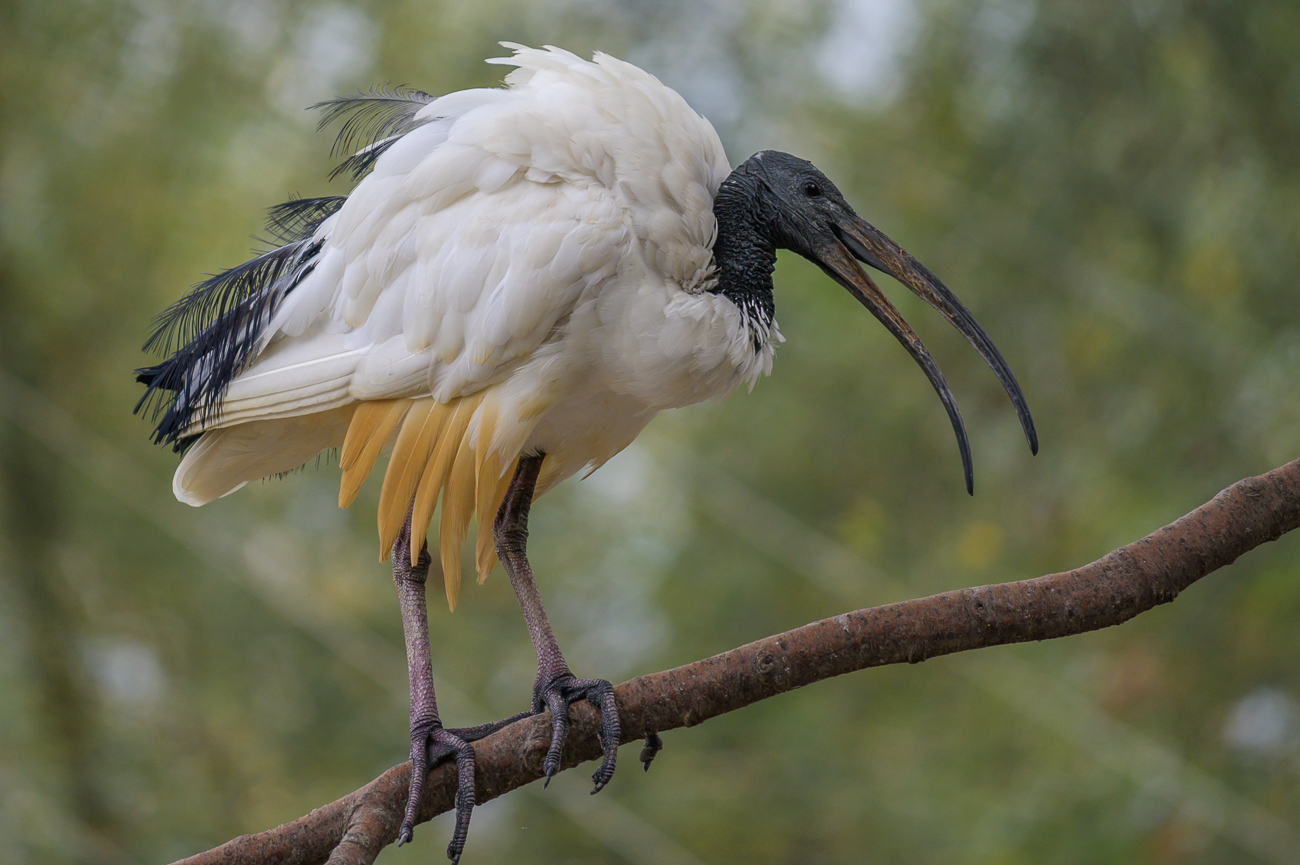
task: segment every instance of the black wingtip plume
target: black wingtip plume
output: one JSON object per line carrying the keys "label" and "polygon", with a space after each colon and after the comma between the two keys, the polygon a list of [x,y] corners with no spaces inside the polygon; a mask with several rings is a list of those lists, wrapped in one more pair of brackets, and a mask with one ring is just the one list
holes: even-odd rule
{"label": "black wingtip plume", "polygon": [[192,444],[194,423],[218,411],[227,386],[256,353],[264,329],[280,303],[313,268],[323,241],[315,237],[318,228],[343,205],[344,196],[295,200],[271,208],[268,230],[282,244],[240,265],[206,279],[159,316],[144,350],[158,350],[169,355],[162,363],[136,370],[137,381],[147,387],[135,408],[136,414],[152,406],[152,416],[158,421],[153,438],[157,444],[172,444],[179,453]]}
{"label": "black wingtip plume", "polygon": [[331,151],[331,156],[348,155],[330,174],[330,180],[346,172],[356,181],[371,169],[382,154],[402,136],[424,124],[425,120],[416,121],[417,113],[436,98],[430,94],[410,88],[377,86],[368,91],[327,100],[310,106],[309,110],[320,109],[323,113],[317,129],[322,130],[337,121],[342,123]]}

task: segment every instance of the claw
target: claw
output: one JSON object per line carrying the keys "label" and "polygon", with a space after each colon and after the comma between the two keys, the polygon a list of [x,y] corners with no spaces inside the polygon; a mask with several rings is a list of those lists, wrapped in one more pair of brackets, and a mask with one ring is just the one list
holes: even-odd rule
{"label": "claw", "polygon": [[650,732],[646,735],[643,746],[638,758],[642,763],[644,771],[648,771],[652,762],[657,755],[663,748],[663,741],[657,732]]}

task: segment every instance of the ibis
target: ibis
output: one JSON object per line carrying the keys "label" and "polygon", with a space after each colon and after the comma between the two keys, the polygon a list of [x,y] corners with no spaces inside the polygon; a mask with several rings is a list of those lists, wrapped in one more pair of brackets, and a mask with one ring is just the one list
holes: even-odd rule
{"label": "ibis", "polygon": [[[573,701],[585,699],[600,710],[603,759],[592,779],[598,792],[613,775],[621,727],[610,682],[573,674],[551,629],[526,554],[528,515],[534,499],[580,470],[593,471],[629,445],[660,411],[719,397],[770,372],[778,341],[773,281],[777,250],[786,248],[812,261],[860,302],[905,348],[937,391],[956,435],[968,492],[973,488],[970,449],[955,399],[922,342],[859,262],[896,279],[948,319],[969,341],[1006,390],[1033,451],[1037,438],[1022,390],[998,349],[965,306],[936,276],[853,210],[832,181],[808,161],[777,151],[756,152],[732,171],[714,128],[677,93],[635,66],[600,53],[588,61],[564,50],[504,44],[513,54],[488,61],[513,67],[502,86],[433,96],[416,90],[382,88],[322,103],[323,124],[339,123],[339,169],[357,182],[348,195],[295,199],[270,210],[270,249],[206,280],[163,313],[145,347],[165,358],[137,373],[157,423],[153,439],[183,454],[172,484],[177,499],[200,506],[258,479],[290,471],[328,450],[338,449],[341,506],[347,507],[386,451],[377,515],[380,558],[390,557],[402,612],[410,679],[410,792],[399,841],[410,839],[428,767],[451,758],[459,770],[456,824],[447,855],[456,862],[464,849],[474,797],[472,741],[526,715],[549,711],[553,732],[543,771],[548,781],[558,770]],[[443,727],[434,696],[425,596],[431,558],[425,539],[436,515],[436,544],[448,605],[455,608],[461,581],[461,553],[472,519],[479,525],[472,559],[480,583],[500,561],[518,598],[538,661],[530,708],[500,722],[462,730]]]}

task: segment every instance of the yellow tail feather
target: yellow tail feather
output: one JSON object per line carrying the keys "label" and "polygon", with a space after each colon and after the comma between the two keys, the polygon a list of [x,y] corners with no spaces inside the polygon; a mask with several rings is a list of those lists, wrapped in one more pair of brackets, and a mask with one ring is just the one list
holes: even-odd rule
{"label": "yellow tail feather", "polygon": [[[448,604],[454,610],[461,582],[461,549],[473,516],[479,527],[474,559],[480,584],[497,562],[491,523],[517,467],[516,438],[523,440],[524,431],[511,428],[506,443],[494,443],[498,428],[497,406],[486,391],[440,403],[431,398],[374,401],[357,403],[347,430],[340,459],[343,474],[340,485],[340,506],[349,506],[395,430],[396,436],[381,490],[377,512],[381,560],[386,559],[409,511],[412,517],[411,545],[412,565],[416,561],[440,498],[439,544]],[[492,445],[508,448],[503,453]]]}
{"label": "yellow tail feather", "polygon": [[493,495],[498,485],[500,470],[500,459],[496,454],[492,454],[479,462],[476,480],[476,510],[475,517],[478,527],[478,535],[476,540],[475,563],[479,584],[483,583],[495,562],[492,528],[494,499]]}
{"label": "yellow tail feather", "polygon": [[[381,540],[387,545],[381,552],[382,559],[404,522],[415,487],[439,438],[448,408],[429,397],[414,401],[404,420],[393,447],[380,495],[379,514]],[[418,556],[419,545],[415,540],[423,537],[423,530],[412,525],[412,565]]]}
{"label": "yellow tail feather", "polygon": [[479,585],[484,582],[495,561],[494,548],[492,541],[491,522],[494,516],[492,494],[495,490],[500,476],[500,455],[491,447],[498,419],[495,402],[485,402],[480,410],[476,438],[475,485],[476,521],[479,527],[476,543],[475,562]]}
{"label": "yellow tail feather", "polygon": [[439,535],[444,580],[449,608],[454,610],[461,582],[461,547],[467,534],[470,517],[474,509],[475,490],[473,481],[474,454],[466,436],[462,441],[443,490]]}
{"label": "yellow tail feather", "polygon": [[[437,422],[439,432],[437,441],[430,445],[430,451],[416,476],[417,482],[411,506],[412,518],[412,536],[423,539],[426,535],[436,503],[437,498],[444,481],[442,476],[445,472],[439,466],[439,453],[445,449],[444,442],[450,442],[452,437],[443,434],[458,406],[457,402],[438,405],[439,416]],[[412,549],[412,566],[418,557],[418,549]]]}
{"label": "yellow tail feather", "polygon": [[495,479],[491,479],[490,492],[485,496],[481,485],[479,489],[478,510],[476,517],[478,523],[478,534],[476,548],[476,566],[478,574],[478,582],[482,585],[498,560],[492,528],[496,510],[500,507],[517,467],[518,462],[516,458],[504,473],[498,473]]}
{"label": "yellow tail feather", "polygon": [[[446,404],[447,418],[442,427],[442,432],[430,458],[419,476],[414,499],[410,504],[413,513],[412,526],[412,536],[422,538],[426,535],[439,494],[444,490],[452,464],[460,447],[476,403],[473,398],[462,398]],[[384,513],[381,509],[381,534],[384,529]],[[404,519],[406,505],[401,513]],[[413,560],[417,553],[413,550]]]}
{"label": "yellow tail feather", "polygon": [[410,400],[385,400],[359,403],[347,431],[340,457],[340,465],[342,472],[339,501],[340,507],[345,508],[352,503],[396,425],[405,415],[410,406]]}

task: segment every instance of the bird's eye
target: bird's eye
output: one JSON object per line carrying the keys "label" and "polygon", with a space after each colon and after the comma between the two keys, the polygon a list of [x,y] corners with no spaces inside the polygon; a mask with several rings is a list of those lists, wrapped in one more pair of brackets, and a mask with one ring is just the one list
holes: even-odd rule
{"label": "bird's eye", "polygon": [[817,182],[809,180],[804,182],[802,189],[803,193],[809,197],[819,197],[823,192]]}

